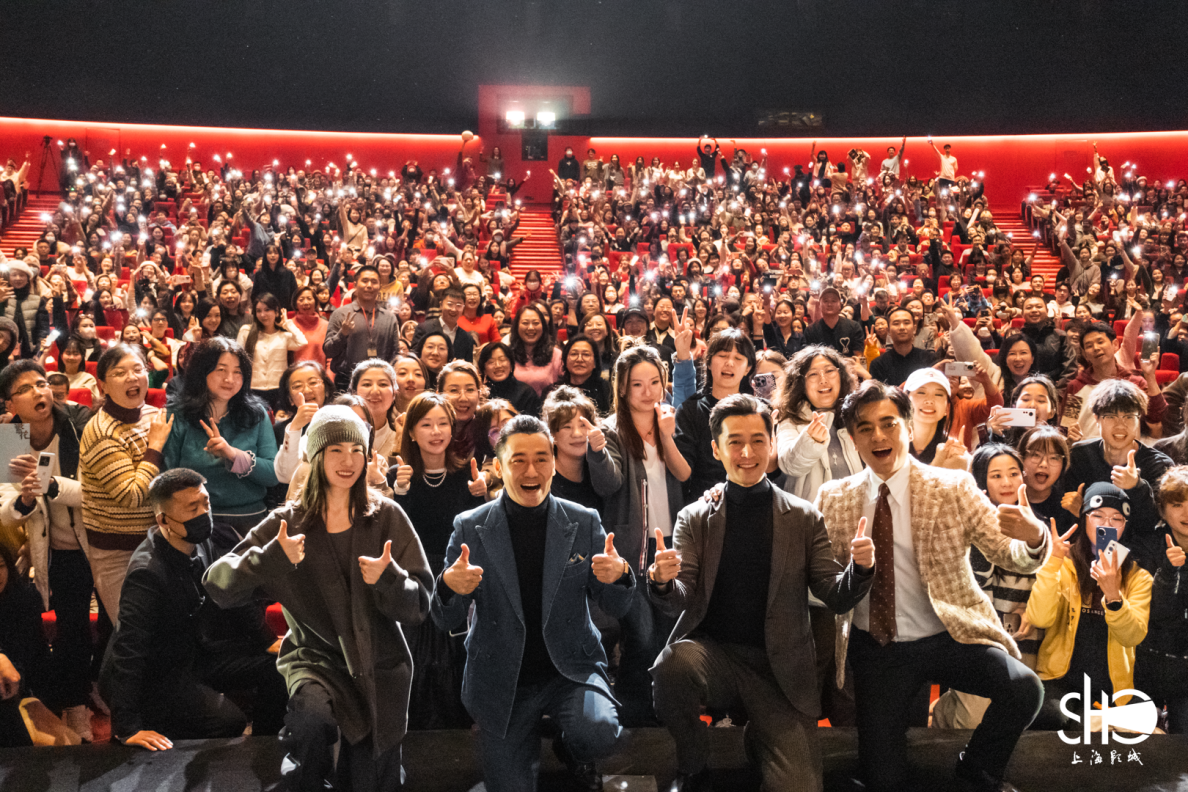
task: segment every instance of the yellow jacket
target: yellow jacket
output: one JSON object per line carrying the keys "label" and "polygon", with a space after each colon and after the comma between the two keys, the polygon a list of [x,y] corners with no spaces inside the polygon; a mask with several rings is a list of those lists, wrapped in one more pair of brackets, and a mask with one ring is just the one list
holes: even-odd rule
{"label": "yellow jacket", "polygon": [[[1071,662],[1081,609],[1079,583],[1072,559],[1051,556],[1038,573],[1027,605],[1026,616],[1033,626],[1047,630],[1038,655],[1038,672],[1042,680],[1060,679],[1067,674]],[[1150,574],[1137,566],[1133,566],[1122,588],[1122,607],[1117,610],[1104,609],[1108,633],[1107,655],[1110,678],[1115,691],[1131,688],[1133,684],[1135,648],[1146,637],[1153,579]]]}

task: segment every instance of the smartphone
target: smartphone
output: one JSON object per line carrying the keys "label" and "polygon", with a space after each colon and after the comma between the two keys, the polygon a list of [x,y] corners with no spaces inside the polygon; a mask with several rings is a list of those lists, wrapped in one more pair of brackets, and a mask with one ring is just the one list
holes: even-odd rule
{"label": "smartphone", "polygon": [[1143,334],[1143,340],[1141,350],[1141,359],[1148,360],[1159,351],[1159,337],[1157,333],[1152,332],[1148,332]]}
{"label": "smartphone", "polygon": [[998,413],[1011,416],[1005,426],[1014,427],[1034,427],[1036,424],[1036,412],[1034,409],[1022,408],[1005,408]]}
{"label": "smartphone", "polygon": [[40,452],[37,469],[40,485],[38,494],[46,494],[52,480],[53,463],[55,458],[55,454],[51,452]]}
{"label": "smartphone", "polygon": [[946,363],[945,368],[945,375],[948,377],[970,377],[975,376],[976,371],[973,363],[956,361]]}
{"label": "smartphone", "polygon": [[1118,529],[1105,526],[1098,526],[1096,535],[1095,546],[1099,556],[1113,543],[1117,541],[1118,533]]}

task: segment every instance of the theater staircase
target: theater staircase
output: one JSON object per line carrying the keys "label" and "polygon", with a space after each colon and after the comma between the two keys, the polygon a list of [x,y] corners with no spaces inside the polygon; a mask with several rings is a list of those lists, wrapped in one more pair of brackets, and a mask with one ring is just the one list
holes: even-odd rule
{"label": "theater staircase", "polygon": [[514,248],[510,264],[510,268],[518,282],[522,282],[525,274],[530,270],[539,270],[543,276],[560,277],[563,269],[563,258],[558,245],[556,231],[550,208],[547,204],[522,206],[520,215],[521,221],[516,236],[527,236],[524,242]]}
{"label": "theater staircase", "polygon": [[30,195],[28,202],[18,218],[11,225],[4,228],[0,235],[0,249],[6,257],[11,258],[16,247],[23,247],[33,252],[36,241],[44,231],[46,223],[42,216],[54,212],[61,199],[54,195],[35,197]]}
{"label": "theater staircase", "polygon": [[[1032,236],[1032,230],[1027,221],[1021,214],[1019,203],[1003,203],[990,206],[995,225],[1003,232],[1010,235],[1015,246],[1023,251],[1025,255],[1030,255],[1035,240]],[[1033,275],[1038,274],[1043,275],[1045,280],[1045,289],[1050,292],[1054,285],[1057,273],[1062,265],[1059,255],[1052,252],[1046,240],[1041,239],[1040,244],[1034,255],[1031,271]]]}

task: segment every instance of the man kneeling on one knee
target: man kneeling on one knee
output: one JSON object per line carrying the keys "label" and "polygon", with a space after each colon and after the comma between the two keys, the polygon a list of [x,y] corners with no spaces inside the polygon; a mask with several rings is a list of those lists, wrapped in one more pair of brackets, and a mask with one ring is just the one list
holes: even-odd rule
{"label": "man kneeling on one knee", "polygon": [[811,504],[771,485],[765,476],[773,445],[771,413],[754,397],[738,393],[716,404],[710,416],[714,456],[724,464],[728,479],[723,496],[711,502],[700,501],[681,510],[673,534],[674,549],[665,550],[658,530],[656,560],[648,571],[650,594],[664,611],[680,619],[653,669],[655,710],[676,740],[679,775],[673,790],[707,789],[707,729],[699,719],[700,705],[724,708],[741,701],[750,717],[745,736],[749,756],[759,762],[765,790],[822,790],[822,763],[815,730],[819,714],[814,653],[806,591],[810,590],[838,614],[851,610],[867,593],[873,580],[874,546],[862,523],[850,545],[851,562],[844,568],[835,560],[822,516]]}

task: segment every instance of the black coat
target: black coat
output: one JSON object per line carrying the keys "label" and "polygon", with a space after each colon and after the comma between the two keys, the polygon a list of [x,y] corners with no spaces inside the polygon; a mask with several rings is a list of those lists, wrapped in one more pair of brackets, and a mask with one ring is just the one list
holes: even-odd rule
{"label": "black coat", "polygon": [[[472,335],[458,326],[455,331],[454,341],[450,346],[449,360],[462,360],[471,363],[475,362],[474,352],[475,348],[475,343]],[[415,349],[426,335],[439,332],[444,333],[444,327],[440,316],[422,322],[417,326],[411,347]]]}

